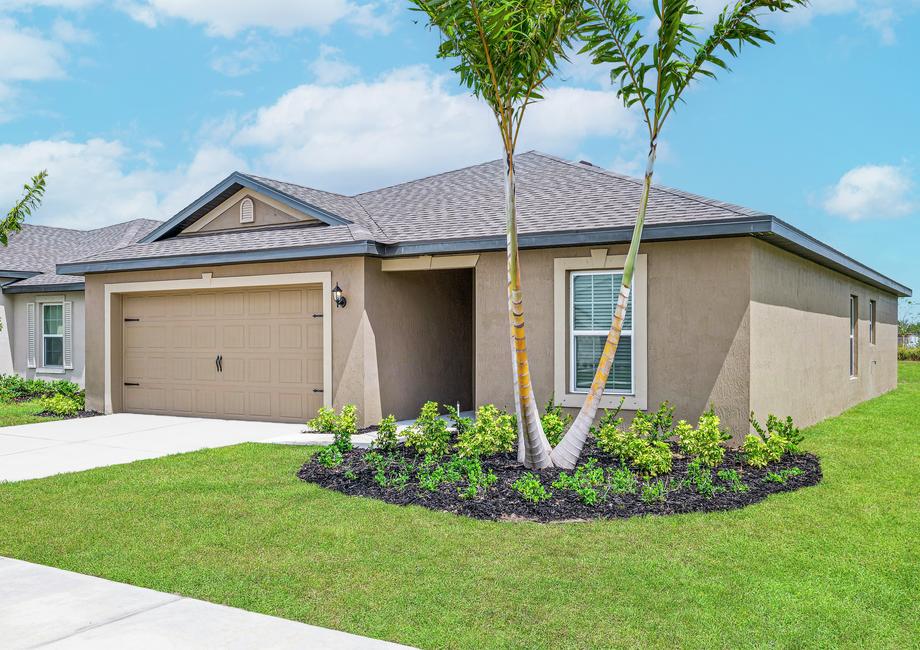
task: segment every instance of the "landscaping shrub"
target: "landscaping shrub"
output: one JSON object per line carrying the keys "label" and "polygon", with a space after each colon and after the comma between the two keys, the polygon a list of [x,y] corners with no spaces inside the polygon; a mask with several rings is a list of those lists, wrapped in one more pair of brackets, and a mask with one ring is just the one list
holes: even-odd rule
{"label": "landscaping shrub", "polygon": [[664,481],[659,479],[651,483],[647,483],[643,485],[641,496],[641,500],[646,503],[665,502],[668,490]]}
{"label": "landscaping shrub", "polygon": [[344,458],[342,451],[336,445],[331,445],[323,448],[321,451],[317,453],[317,461],[323,466],[327,468],[333,468],[338,466],[343,462]]}
{"label": "landscaping shrub", "polygon": [[512,451],[517,437],[513,416],[502,411],[493,405],[487,404],[481,406],[477,411],[475,421],[466,425],[463,431],[459,432],[456,446],[459,456],[474,457]]}
{"label": "landscaping shrub", "polygon": [[478,458],[467,458],[455,457],[444,463],[432,456],[428,456],[416,467],[416,480],[421,488],[431,492],[438,490],[443,484],[456,484],[458,495],[464,498],[473,498],[486,490],[497,481],[497,476],[490,470],[485,472]]}
{"label": "landscaping shrub", "polygon": [[[628,429],[624,430],[613,424],[605,424],[595,433],[599,449],[618,457],[623,464],[628,464],[638,470],[643,477],[651,477],[670,472],[672,465],[672,452],[667,443],[657,438],[661,431],[652,419],[639,411]],[[618,417],[614,422],[623,422]],[[651,440],[642,436],[644,435],[651,436]]]}
{"label": "landscaping shrub", "polygon": [[801,453],[800,448],[803,437],[800,430],[795,426],[791,417],[782,420],[771,414],[767,418],[766,429],[759,423],[752,412],[750,416],[750,422],[756,433],[746,436],[742,449],[749,465],[760,468],[765,467],[768,463],[779,461],[787,453]]}
{"label": "landscaping shrub", "polygon": [[796,467],[783,469],[778,472],[768,472],[765,477],[765,481],[785,484],[789,478],[798,476],[802,474],[802,470]]}
{"label": "landscaping shrub", "polygon": [[387,452],[391,452],[395,450],[398,444],[397,429],[396,419],[393,415],[389,415],[379,422],[376,439],[372,443],[372,448]]}
{"label": "landscaping shrub", "polygon": [[334,438],[333,445],[343,453],[352,449],[351,435],[357,435],[357,407],[353,404],[346,404],[338,415],[332,408],[322,407],[317,411],[316,417],[307,422],[307,426],[314,431],[322,433],[332,433]]}
{"label": "landscaping shrub", "polygon": [[72,397],[64,394],[56,394],[38,399],[38,406],[41,413],[50,413],[56,416],[63,417],[73,416],[82,411],[85,403],[81,394],[76,397]]}
{"label": "landscaping shrub", "polygon": [[41,379],[26,379],[14,374],[9,375],[0,375],[0,399],[8,401],[20,399],[34,399],[59,395],[77,399],[82,397],[83,391],[76,383],[65,380],[46,381]]}
{"label": "landscaping shrub", "polygon": [[532,473],[526,473],[519,478],[512,484],[512,488],[525,500],[535,504],[545,501],[551,498],[553,494],[546,490],[538,476]]}
{"label": "landscaping shrub", "polygon": [[675,430],[679,446],[682,452],[711,467],[715,467],[721,463],[725,454],[725,442],[732,437],[720,428],[720,420],[711,407],[710,410],[702,414],[699,419],[698,428],[695,429],[685,421],[681,419]]}
{"label": "landscaping shrub", "polygon": [[448,416],[451,420],[457,436],[464,434],[473,424],[473,419],[468,417],[461,416],[459,409],[459,406],[453,406],[445,404],[444,407]]}
{"label": "landscaping shrub", "polygon": [[406,430],[406,446],[414,449],[418,454],[426,456],[431,455],[440,457],[446,454],[449,446],[450,438],[447,422],[440,418],[438,402],[430,401],[424,404],[416,421],[411,427]]}
{"label": "landscaping shrub", "polygon": [[550,397],[545,407],[541,421],[544,432],[551,446],[555,447],[561,440],[565,432],[571,424],[573,420],[572,416],[564,412],[563,407],[559,404],[554,403],[553,397]]}
{"label": "landscaping shrub", "polygon": [[553,488],[561,490],[571,490],[577,494],[583,503],[590,505],[594,505],[598,502],[599,496],[597,488],[604,484],[604,470],[597,465],[597,459],[591,458],[584,465],[578,466],[573,475],[563,471],[552,484]]}
{"label": "landscaping shrub", "polygon": [[724,491],[723,487],[715,485],[712,479],[711,470],[700,459],[696,459],[688,464],[686,484],[694,490],[708,499],[710,499],[718,492]]}
{"label": "landscaping shrub", "polygon": [[902,361],[920,361],[920,347],[914,347],[898,346],[898,359]]}
{"label": "landscaping shrub", "polygon": [[738,493],[748,491],[748,486],[743,483],[737,470],[731,469],[724,469],[717,472],[717,477],[722,481],[728,484],[730,491]]}
{"label": "landscaping shrub", "polygon": [[610,473],[609,480],[609,490],[617,494],[635,494],[638,488],[638,482],[634,474],[629,470],[625,468],[620,468]]}

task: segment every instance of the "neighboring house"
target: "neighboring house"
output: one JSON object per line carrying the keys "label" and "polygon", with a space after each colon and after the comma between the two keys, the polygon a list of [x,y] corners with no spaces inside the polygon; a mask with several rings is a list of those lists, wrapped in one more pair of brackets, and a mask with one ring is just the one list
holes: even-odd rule
{"label": "neighboring house", "polygon": [[[408,418],[428,399],[468,408],[491,402],[507,408],[513,399],[506,284],[502,163],[495,161],[353,196],[345,196],[235,172],[137,243],[57,265],[57,272],[85,276],[87,318],[100,325],[86,331],[88,407],[103,410],[304,422],[322,404],[356,403],[364,426],[389,413]],[[626,410],[653,408],[664,399],[676,405],[679,418],[695,418],[712,403],[736,435],[747,431],[749,411],[792,415],[804,426],[896,387],[897,299],[911,290],[769,215],[660,186],[653,188],[630,311],[603,407],[614,407],[624,396]],[[640,193],[641,182],[593,166],[532,152],[518,156],[519,222],[528,341],[534,382],[541,404],[552,396],[570,409],[581,404],[606,333]],[[333,288],[340,287],[347,304],[336,306]]]}
{"label": "neighboring house", "polygon": [[903,336],[899,336],[898,341],[899,345],[906,347],[912,348],[916,347],[920,347],[920,335],[916,334],[908,334]]}
{"label": "neighboring house", "polygon": [[89,231],[24,224],[21,231],[10,235],[8,247],[0,247],[0,353],[0,374],[17,373],[27,378],[67,379],[83,385],[84,369],[84,286],[82,277],[59,275],[55,272],[55,263],[78,256],[85,256],[134,243],[162,222],[142,219]]}

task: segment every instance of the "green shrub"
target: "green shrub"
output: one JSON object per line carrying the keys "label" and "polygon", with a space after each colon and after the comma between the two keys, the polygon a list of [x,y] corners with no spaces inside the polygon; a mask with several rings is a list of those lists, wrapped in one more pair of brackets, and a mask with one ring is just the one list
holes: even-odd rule
{"label": "green shrub", "polygon": [[453,423],[453,426],[458,437],[464,434],[473,424],[473,419],[468,417],[461,416],[458,406],[453,406],[445,404],[444,407],[448,416]]}
{"label": "green shrub", "polygon": [[775,482],[781,484],[785,484],[789,478],[798,476],[804,473],[802,469],[796,467],[781,470],[778,472],[768,472],[766,475],[765,480],[769,482]]}
{"label": "green shrub", "polygon": [[672,466],[672,454],[668,444],[660,440],[649,440],[640,436],[640,432],[652,430],[647,427],[648,419],[640,418],[639,427],[631,427],[625,431],[612,425],[607,425],[601,428],[596,434],[598,447],[602,450],[618,457],[623,464],[628,464],[635,468],[645,477],[650,477],[669,472]]}
{"label": "green shrub", "polygon": [[681,420],[675,429],[680,449],[686,454],[711,467],[715,467],[722,462],[725,452],[724,442],[732,437],[720,428],[720,420],[712,408],[700,416],[698,427],[695,429],[685,421]]}
{"label": "green shrub", "polygon": [[914,347],[898,346],[898,359],[901,361],[920,361],[920,347]]}
{"label": "green shrub", "polygon": [[722,469],[717,474],[718,478],[729,485],[729,489],[733,492],[739,493],[748,491],[748,486],[742,482],[741,478],[737,470],[731,469]]}
{"label": "green shrub", "polygon": [[374,481],[382,488],[394,487],[401,490],[407,486],[411,478],[412,465],[406,459],[393,454],[384,454],[377,451],[371,451],[364,454],[363,459],[374,471]]}
{"label": "green shrub", "polygon": [[415,423],[406,430],[406,446],[415,449],[418,454],[426,456],[430,455],[440,457],[447,453],[450,440],[450,434],[447,422],[439,417],[439,407],[437,402],[429,401],[424,404]]}
{"label": "green shrub", "polygon": [[589,433],[596,438],[601,430],[608,427],[622,428],[624,420],[619,415],[625,402],[625,397],[621,397],[620,401],[617,407],[612,410],[604,409],[603,415],[599,419],[597,425],[590,428]]}
{"label": "green shrub", "polygon": [[756,434],[749,434],[745,439],[742,449],[749,465],[756,467],[765,467],[768,463],[778,461],[787,453],[800,453],[800,447],[803,437],[800,430],[795,426],[791,417],[782,420],[773,415],[768,415],[766,429],[759,423],[752,412],[750,416],[750,422]]}
{"label": "green shrub", "polygon": [[718,492],[724,492],[724,488],[720,486],[716,486],[712,479],[711,471],[700,459],[696,459],[688,465],[686,483],[694,490],[709,500]]}
{"label": "green shrub", "polygon": [[512,484],[512,488],[525,500],[537,504],[552,498],[552,493],[547,491],[543,485],[539,476],[532,473],[526,473],[520,477]]}
{"label": "green shrub", "polygon": [[353,404],[346,404],[338,415],[332,408],[322,407],[317,411],[316,417],[307,422],[307,427],[314,431],[322,433],[331,433],[334,439],[332,444],[343,453],[352,449],[351,435],[357,435],[357,407]]}
{"label": "green shrub", "polygon": [[72,397],[62,394],[56,394],[38,399],[38,406],[41,412],[48,412],[60,417],[64,417],[76,415],[79,411],[83,410],[84,402],[82,395],[76,397]]}
{"label": "green shrub", "polygon": [[477,410],[475,421],[466,427],[464,431],[459,434],[456,447],[459,455],[466,457],[476,457],[511,451],[514,446],[517,435],[513,417],[490,404],[485,404]]}
{"label": "green shrub", "polygon": [[588,505],[594,505],[599,501],[598,487],[604,484],[604,473],[602,468],[598,467],[596,459],[592,458],[583,465],[577,467],[574,473],[570,475],[566,472],[561,472],[551,486],[556,489],[574,491],[580,498],[582,502]]}
{"label": "green shrub", "polygon": [[634,474],[629,470],[625,468],[620,468],[610,473],[609,480],[609,490],[617,494],[634,494],[637,490],[638,486],[638,482]]}
{"label": "green shrub", "polygon": [[387,452],[391,452],[395,450],[398,444],[397,429],[396,421],[394,415],[387,415],[378,425],[376,437],[372,444],[372,448]]}
{"label": "green shrub", "polygon": [[541,419],[542,427],[551,446],[554,447],[559,444],[565,432],[571,424],[573,420],[572,416],[564,412],[563,407],[559,404],[555,404],[552,395],[546,405]]}
{"label": "green shrub", "polygon": [[60,395],[76,399],[82,398],[84,392],[76,383],[65,380],[46,381],[41,379],[25,379],[17,375],[0,375],[0,399],[8,401],[18,399],[30,399]]}
{"label": "green shrub", "polygon": [[341,465],[344,459],[342,451],[334,445],[324,447],[320,452],[317,453],[317,462],[321,465],[327,468],[333,468]]}
{"label": "green shrub", "polygon": [[50,382],[50,394],[57,394],[75,398],[82,395],[83,392],[79,385],[73,382],[66,380],[57,380]]}
{"label": "green shrub", "polygon": [[646,503],[664,502],[666,499],[668,488],[665,482],[659,479],[659,480],[649,483],[644,484],[641,493],[641,500]]}
{"label": "green shrub", "polygon": [[320,407],[315,417],[307,422],[307,427],[315,432],[326,433],[330,433],[334,431],[337,419],[337,415],[334,409],[326,407]]}

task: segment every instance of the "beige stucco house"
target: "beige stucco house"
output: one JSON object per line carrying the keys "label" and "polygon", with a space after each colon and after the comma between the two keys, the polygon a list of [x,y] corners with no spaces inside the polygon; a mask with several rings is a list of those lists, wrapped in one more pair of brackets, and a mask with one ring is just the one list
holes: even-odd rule
{"label": "beige stucco house", "polygon": [[[57,273],[85,277],[87,406],[102,410],[304,422],[321,405],[357,404],[364,425],[388,413],[409,418],[429,398],[467,408],[490,402],[510,407],[512,386],[506,305],[502,173],[497,161],[347,197],[236,172],[138,242],[57,265]],[[625,396],[627,410],[644,409],[670,399],[681,418],[695,418],[712,403],[735,434],[746,432],[748,412],[790,414],[805,426],[896,387],[897,299],[911,290],[812,238],[773,216],[659,186],[653,192],[627,326],[605,401],[612,406]],[[551,397],[574,409],[582,400],[607,329],[639,195],[640,182],[593,166],[533,152],[518,157],[520,235],[528,333],[535,387],[542,402]],[[346,300],[336,303],[335,287]]]}
{"label": "beige stucco house", "polygon": [[68,379],[82,385],[84,380],[84,342],[85,338],[84,289],[83,278],[56,274],[55,263],[79,256],[85,256],[134,243],[162,222],[140,219],[93,230],[82,230],[24,224],[21,231],[10,234],[8,246],[0,246],[0,374],[15,373],[27,378],[53,379]]}

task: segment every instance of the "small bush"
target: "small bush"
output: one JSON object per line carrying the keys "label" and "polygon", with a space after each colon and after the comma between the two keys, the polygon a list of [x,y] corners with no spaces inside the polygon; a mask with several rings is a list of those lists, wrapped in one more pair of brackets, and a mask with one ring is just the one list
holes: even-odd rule
{"label": "small bush", "polygon": [[570,475],[566,472],[561,472],[551,486],[556,489],[574,491],[586,505],[595,505],[599,499],[597,488],[604,484],[604,473],[602,468],[598,467],[596,459],[591,458],[587,463],[576,468],[575,473]]}
{"label": "small bush", "polygon": [[320,407],[315,417],[307,422],[307,427],[315,432],[326,433],[332,433],[336,427],[337,415],[334,409],[326,407]]}
{"label": "small bush", "polygon": [[330,469],[341,465],[344,459],[342,451],[334,445],[324,447],[317,455],[317,461],[322,466]]}
{"label": "small bush", "polygon": [[785,484],[789,478],[798,476],[804,473],[799,467],[794,467],[781,470],[778,472],[768,472],[765,477],[765,480],[769,482],[773,482],[781,484]]}
{"label": "small bush", "polygon": [[453,406],[445,404],[444,407],[448,416],[453,423],[453,426],[458,437],[465,433],[473,424],[473,419],[468,417],[461,416],[458,406]]}
{"label": "small bush", "polygon": [[704,497],[710,499],[718,492],[724,492],[724,488],[720,486],[716,486],[712,479],[711,470],[703,464],[699,458],[688,464],[687,471],[687,477],[686,481],[689,486]]}
{"label": "small bush", "polygon": [[699,419],[698,428],[695,429],[685,421],[681,420],[675,429],[681,451],[690,456],[711,467],[715,467],[722,462],[725,452],[724,442],[729,440],[731,436],[720,428],[720,419],[715,415],[714,410],[711,409],[701,415]]}
{"label": "small bush", "polygon": [[901,361],[920,361],[920,347],[914,347],[898,346],[898,359]]}
{"label": "small bush", "polygon": [[742,449],[749,465],[756,467],[764,467],[771,462],[779,461],[787,453],[800,453],[800,447],[803,437],[800,430],[795,426],[791,417],[782,420],[773,415],[768,415],[766,429],[759,423],[752,412],[750,416],[750,422],[756,433],[748,435],[745,439]]}
{"label": "small bush", "polygon": [[638,485],[638,481],[632,472],[625,468],[621,468],[610,473],[608,482],[609,490],[617,494],[633,494],[637,491]]}
{"label": "small bush", "polygon": [[500,410],[493,405],[487,404],[480,407],[477,411],[475,421],[459,434],[456,447],[459,455],[465,457],[476,457],[498,453],[512,451],[517,436],[513,416]]}
{"label": "small bush", "polygon": [[741,478],[737,470],[731,469],[722,469],[717,474],[718,478],[729,485],[729,489],[733,492],[739,493],[748,491],[748,486],[742,482]]}
{"label": "small bush", "polygon": [[663,480],[659,480],[643,485],[641,496],[642,501],[646,503],[665,502],[668,490],[666,483]]}
{"label": "small bush", "polygon": [[25,379],[17,375],[0,375],[0,399],[8,401],[19,399],[34,399],[59,395],[81,400],[84,392],[76,383],[65,380],[46,381],[41,379]]}
{"label": "small bush", "polygon": [[552,497],[552,493],[546,490],[538,476],[532,473],[526,473],[520,477],[512,484],[512,488],[525,500],[535,504],[548,500]]}
{"label": "small bush", "polygon": [[415,449],[419,455],[441,457],[447,453],[450,440],[450,434],[446,421],[440,418],[438,402],[430,401],[424,404],[416,421],[406,432],[406,446]]}
{"label": "small bush", "polygon": [[396,421],[394,415],[387,415],[378,425],[377,434],[375,439],[372,444],[372,448],[387,452],[391,452],[395,450],[398,444],[397,429]]}
{"label": "small bush", "polygon": [[618,457],[622,462],[630,465],[639,471],[644,477],[650,477],[669,472],[672,466],[672,453],[667,443],[659,440],[650,440],[640,437],[640,432],[648,431],[646,419],[640,418],[639,427],[631,427],[625,431],[612,425],[607,425],[601,428],[596,434],[598,447],[602,450]]}
{"label": "small bush", "polygon": [[573,420],[572,416],[564,412],[563,407],[559,404],[554,403],[553,397],[550,397],[545,407],[541,421],[544,432],[551,446],[555,447],[561,440],[565,432],[571,424]]}
{"label": "small bush", "polygon": [[76,397],[72,397],[62,394],[56,394],[51,396],[43,397],[38,400],[38,406],[41,412],[46,412],[61,417],[74,416],[83,409],[84,404],[82,395]]}
{"label": "small bush", "polygon": [[642,476],[647,477],[652,477],[670,472],[672,467],[672,453],[670,448],[666,442],[658,441],[649,442],[644,440],[645,446],[638,454],[633,457],[631,463],[633,467],[637,469]]}

